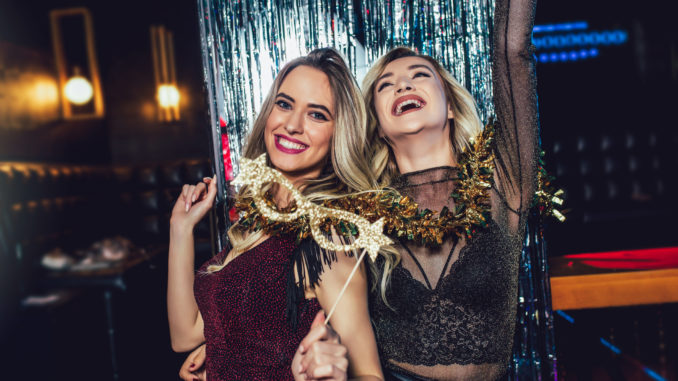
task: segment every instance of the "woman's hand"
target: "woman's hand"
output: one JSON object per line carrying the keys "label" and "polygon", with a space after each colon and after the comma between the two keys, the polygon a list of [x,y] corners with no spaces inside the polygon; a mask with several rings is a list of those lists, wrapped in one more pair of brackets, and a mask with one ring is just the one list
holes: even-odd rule
{"label": "woman's hand", "polygon": [[180,378],[185,381],[206,381],[206,371],[204,365],[206,356],[205,349],[205,344],[203,344],[195,349],[187,358],[182,365],[179,374]]}
{"label": "woman's hand", "polygon": [[172,211],[170,223],[173,228],[186,229],[192,229],[209,211],[212,207],[215,199],[217,190],[216,181],[216,175],[212,178],[204,178],[202,182],[195,185],[185,184],[180,195],[177,200]]}
{"label": "woman's hand", "polygon": [[325,317],[324,312],[320,311],[316,316],[312,324],[309,332],[302,341],[292,361],[292,370],[295,380],[314,380],[318,379],[343,381],[347,380],[348,359],[347,358],[347,348],[341,344],[339,335],[328,325],[324,324]]}

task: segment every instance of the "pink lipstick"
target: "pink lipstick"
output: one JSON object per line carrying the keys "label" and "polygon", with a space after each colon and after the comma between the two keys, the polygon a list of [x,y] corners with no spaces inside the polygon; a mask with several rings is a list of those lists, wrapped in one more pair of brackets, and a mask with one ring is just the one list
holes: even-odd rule
{"label": "pink lipstick", "polygon": [[282,135],[275,135],[275,145],[278,150],[285,153],[290,154],[298,154],[304,152],[309,146],[301,141]]}

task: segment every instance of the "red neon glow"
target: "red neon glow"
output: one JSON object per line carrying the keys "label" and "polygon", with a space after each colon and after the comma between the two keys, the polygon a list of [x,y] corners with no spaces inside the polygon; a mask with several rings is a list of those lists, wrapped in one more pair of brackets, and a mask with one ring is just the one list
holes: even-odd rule
{"label": "red neon glow", "polygon": [[[222,150],[222,154],[225,173],[225,178],[228,182],[233,179],[233,170],[231,158],[230,153],[230,149],[228,137],[227,133],[222,133],[221,136]],[[227,125],[224,119],[220,117],[219,119],[220,127],[223,128]]]}
{"label": "red neon glow", "polygon": [[678,247],[667,247],[665,248],[658,248],[591,253],[573,254],[564,256],[565,258],[577,260],[586,265],[598,268],[611,269],[633,269],[642,270],[672,268],[678,268]]}

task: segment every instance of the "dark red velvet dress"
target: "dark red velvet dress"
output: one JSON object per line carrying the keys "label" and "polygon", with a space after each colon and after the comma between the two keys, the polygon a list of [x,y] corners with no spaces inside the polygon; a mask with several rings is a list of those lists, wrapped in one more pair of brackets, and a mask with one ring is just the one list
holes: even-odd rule
{"label": "dark red velvet dress", "polygon": [[[194,288],[196,299],[204,321],[204,333],[206,340],[206,368],[208,381],[227,380],[293,380],[290,366],[294,354],[303,337],[308,333],[312,320],[321,308],[316,299],[303,299],[298,306],[297,328],[293,330],[286,317],[286,278],[296,249],[295,240],[284,236],[274,236],[236,258],[220,271],[209,274],[205,271],[211,260],[203,265],[196,276]],[[222,262],[224,253],[214,258]]]}

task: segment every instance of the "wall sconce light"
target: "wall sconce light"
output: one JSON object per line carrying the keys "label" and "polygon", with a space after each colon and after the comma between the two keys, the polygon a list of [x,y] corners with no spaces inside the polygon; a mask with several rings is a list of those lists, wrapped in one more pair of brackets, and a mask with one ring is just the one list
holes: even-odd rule
{"label": "wall sconce light", "polygon": [[157,96],[160,107],[164,109],[178,108],[180,99],[180,95],[178,90],[175,85],[158,85],[158,92]]}
{"label": "wall sconce light", "polygon": [[67,81],[64,87],[64,96],[73,104],[79,106],[85,105],[92,100],[94,94],[92,85],[87,79],[80,74],[78,69],[76,68],[74,76]]}
{"label": "wall sconce light", "polygon": [[[104,116],[104,106],[95,48],[92,15],[86,8],[71,8],[50,11],[53,46],[60,87],[62,91],[61,103],[62,115],[65,119],[75,119],[100,118]],[[67,68],[73,68],[72,72],[67,72]]]}
{"label": "wall sconce light", "polygon": [[176,83],[176,73],[173,38],[173,34],[163,26],[151,26],[150,33],[154,72],[155,81],[157,92],[156,96],[158,103],[158,120],[165,122],[179,121],[180,117],[180,93]]}

